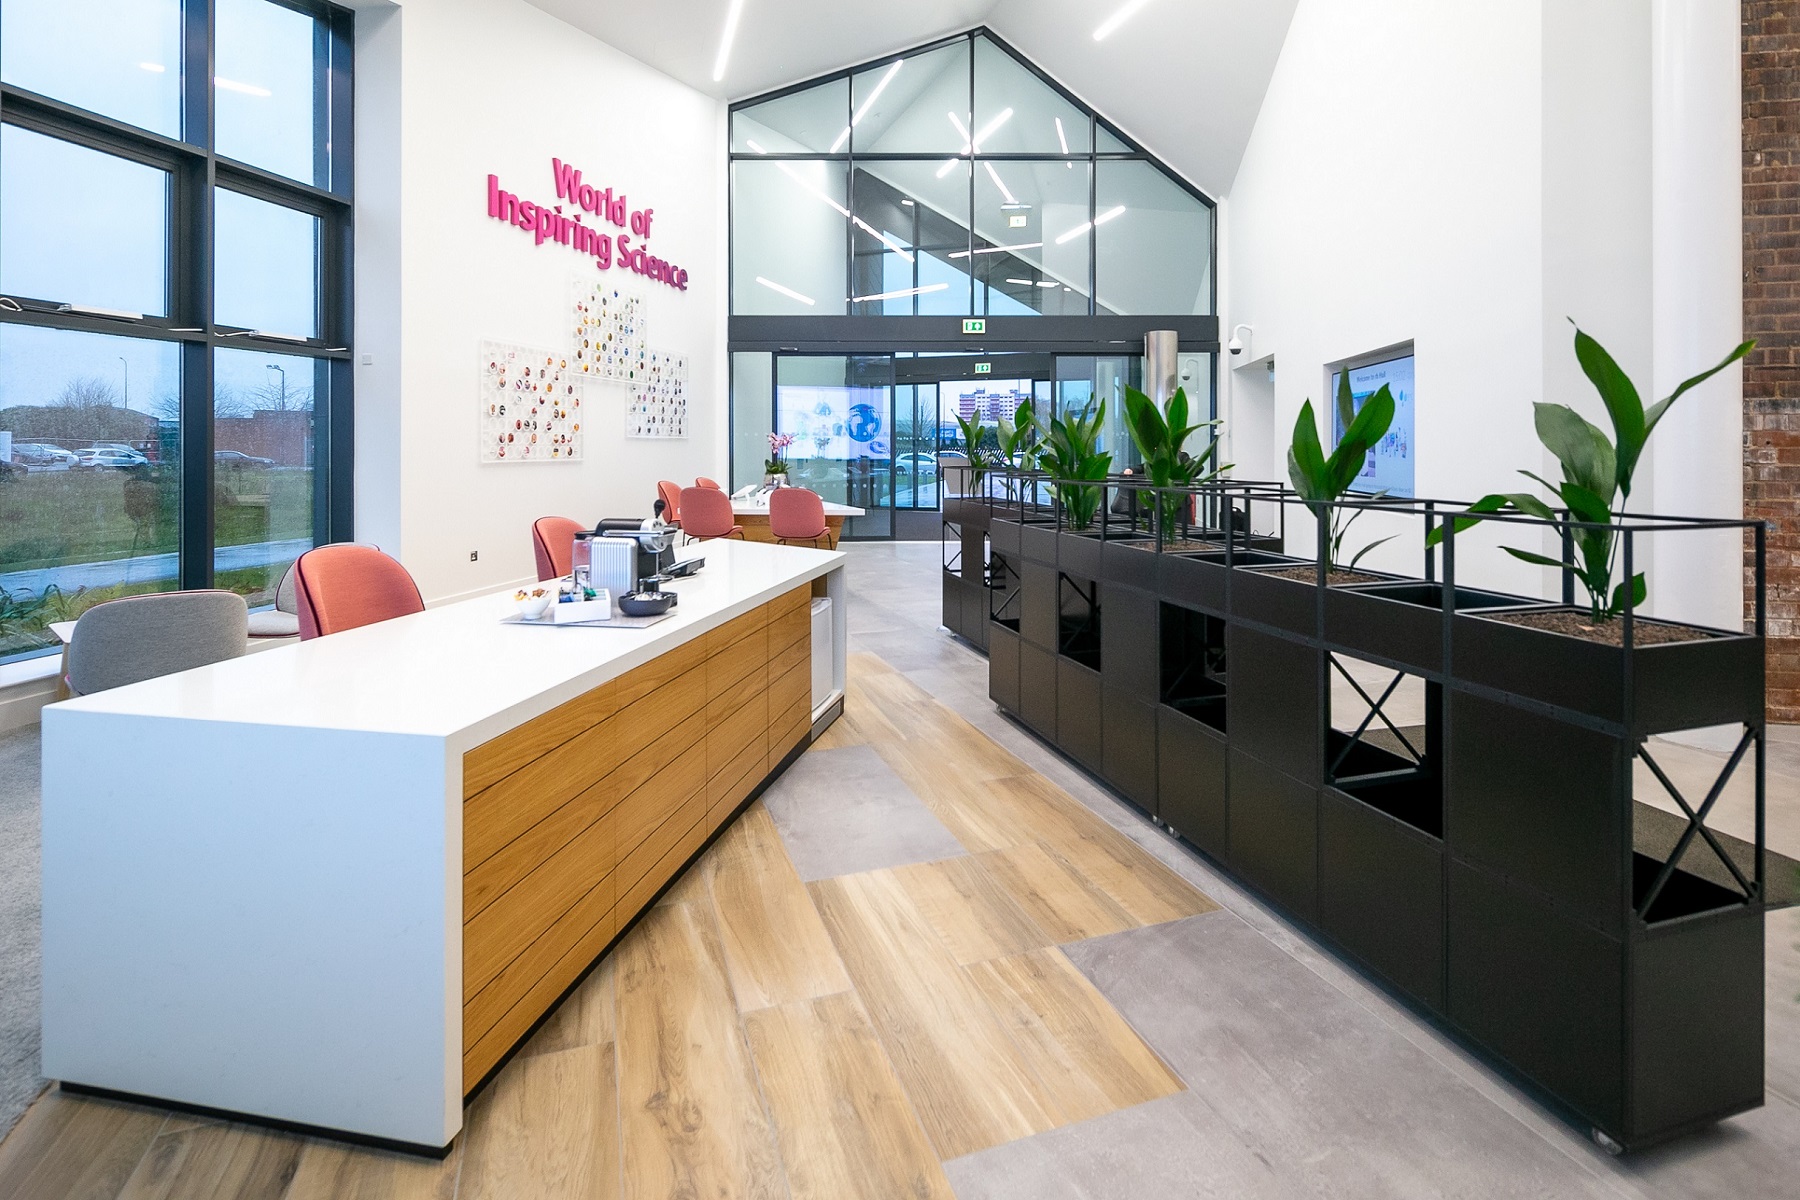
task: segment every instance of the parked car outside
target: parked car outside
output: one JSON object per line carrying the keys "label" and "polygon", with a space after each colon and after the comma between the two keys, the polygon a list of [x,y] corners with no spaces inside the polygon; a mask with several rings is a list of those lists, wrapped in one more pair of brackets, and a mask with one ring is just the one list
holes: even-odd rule
{"label": "parked car outside", "polygon": [[934,454],[915,453],[900,456],[896,461],[896,470],[903,475],[916,475],[920,478],[934,478],[938,470],[937,458]]}
{"label": "parked car outside", "polygon": [[106,468],[119,469],[135,469],[149,466],[148,458],[134,451],[96,448],[90,447],[78,452],[79,466],[92,469]]}
{"label": "parked car outside", "polygon": [[79,460],[77,455],[59,446],[47,443],[15,442],[13,446],[12,459],[15,464],[22,465],[28,470],[37,471],[67,469],[76,465]]}
{"label": "parked car outside", "polygon": [[234,450],[217,450],[215,454],[215,466],[235,469],[254,468],[269,468],[275,465],[274,460],[270,458],[250,455]]}

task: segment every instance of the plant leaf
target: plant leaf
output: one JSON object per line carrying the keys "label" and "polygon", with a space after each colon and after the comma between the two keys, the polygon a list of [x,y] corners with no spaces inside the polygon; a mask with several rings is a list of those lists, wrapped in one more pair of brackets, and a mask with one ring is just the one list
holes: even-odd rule
{"label": "plant leaf", "polygon": [[[1634,576],[1630,582],[1631,594],[1631,607],[1635,609],[1643,604],[1647,596],[1647,583],[1645,574],[1640,572]],[[1612,614],[1622,613],[1627,605],[1625,604],[1627,583],[1622,582],[1614,589],[1608,611]]]}
{"label": "plant leaf", "polygon": [[[1503,494],[1489,494],[1476,501],[1465,510],[1465,514],[1480,514],[1498,512],[1513,504],[1514,497]],[[1477,515],[1457,515],[1451,520],[1456,532],[1460,533],[1477,524],[1481,518]],[[1430,530],[1425,539],[1425,546],[1429,548],[1441,544],[1445,536],[1445,524],[1439,524]]]}
{"label": "plant leaf", "polygon": [[[1613,484],[1628,495],[1631,478],[1649,432],[1643,404],[1635,386],[1604,347],[1577,326],[1574,339],[1576,356],[1584,372],[1597,391],[1611,418],[1616,439]],[[1612,488],[1596,487],[1591,479],[1576,479],[1597,494],[1611,495]],[[1551,447],[1561,458],[1561,452]]]}
{"label": "plant leaf", "polygon": [[1338,384],[1335,399],[1338,422],[1347,432],[1355,417],[1353,392],[1349,379],[1349,368],[1342,368],[1338,373]]}
{"label": "plant leaf", "polygon": [[1617,462],[1613,447],[1603,432],[1568,406],[1538,402],[1534,404],[1536,430],[1541,441],[1561,463],[1565,478],[1606,501],[1610,512],[1610,501],[1617,488]]}
{"label": "plant leaf", "polygon": [[1330,500],[1346,492],[1363,469],[1368,452],[1387,433],[1395,414],[1395,404],[1389,387],[1385,384],[1367,400],[1349,423],[1328,463],[1331,478],[1336,490]]}
{"label": "plant leaf", "polygon": [[1310,502],[1324,502],[1333,498],[1326,462],[1319,439],[1314,411],[1309,400],[1304,402],[1295,425],[1289,452],[1289,470],[1290,480],[1303,500]]}
{"label": "plant leaf", "polygon": [[1391,535],[1365,545],[1350,561],[1347,569],[1354,570],[1364,556],[1380,545],[1400,535]]}
{"label": "plant leaf", "polygon": [[1501,547],[1504,551],[1521,560],[1531,564],[1567,570],[1578,570],[1575,564],[1562,561],[1536,553],[1517,549],[1512,547]]}
{"label": "plant leaf", "polygon": [[1646,439],[1674,401],[1687,391],[1710,378],[1732,364],[1748,355],[1757,344],[1754,339],[1742,343],[1715,366],[1683,382],[1666,398],[1652,405],[1646,417]]}

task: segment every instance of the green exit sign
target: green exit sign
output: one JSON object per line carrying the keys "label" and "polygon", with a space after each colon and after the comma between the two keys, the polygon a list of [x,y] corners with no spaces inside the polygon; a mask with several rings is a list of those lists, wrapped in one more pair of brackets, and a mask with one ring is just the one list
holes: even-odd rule
{"label": "green exit sign", "polygon": [[987,362],[976,363],[974,369],[975,373],[979,375],[991,374],[991,363]]}
{"label": "green exit sign", "polygon": [[986,324],[985,319],[975,318],[977,319],[963,319],[962,324],[962,333],[966,335],[975,335],[986,334]]}

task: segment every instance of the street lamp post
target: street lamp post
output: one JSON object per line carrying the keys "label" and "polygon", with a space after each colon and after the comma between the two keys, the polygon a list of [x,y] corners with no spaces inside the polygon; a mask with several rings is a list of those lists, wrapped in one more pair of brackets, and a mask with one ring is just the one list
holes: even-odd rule
{"label": "street lamp post", "polygon": [[266,364],[266,369],[280,374],[280,411],[287,412],[286,401],[286,391],[285,370],[281,366],[273,364]]}
{"label": "street lamp post", "polygon": [[117,356],[123,367],[124,407],[129,408],[129,367],[128,360],[123,356]]}

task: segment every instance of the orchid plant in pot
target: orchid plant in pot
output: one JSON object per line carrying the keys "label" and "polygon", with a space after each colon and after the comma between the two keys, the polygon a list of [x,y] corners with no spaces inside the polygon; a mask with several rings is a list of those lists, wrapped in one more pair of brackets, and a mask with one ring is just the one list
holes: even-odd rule
{"label": "orchid plant in pot", "polygon": [[793,444],[796,439],[793,434],[772,432],[767,435],[770,452],[769,457],[765,462],[765,477],[764,482],[766,486],[783,486],[787,483],[788,465],[780,456],[781,452]]}

